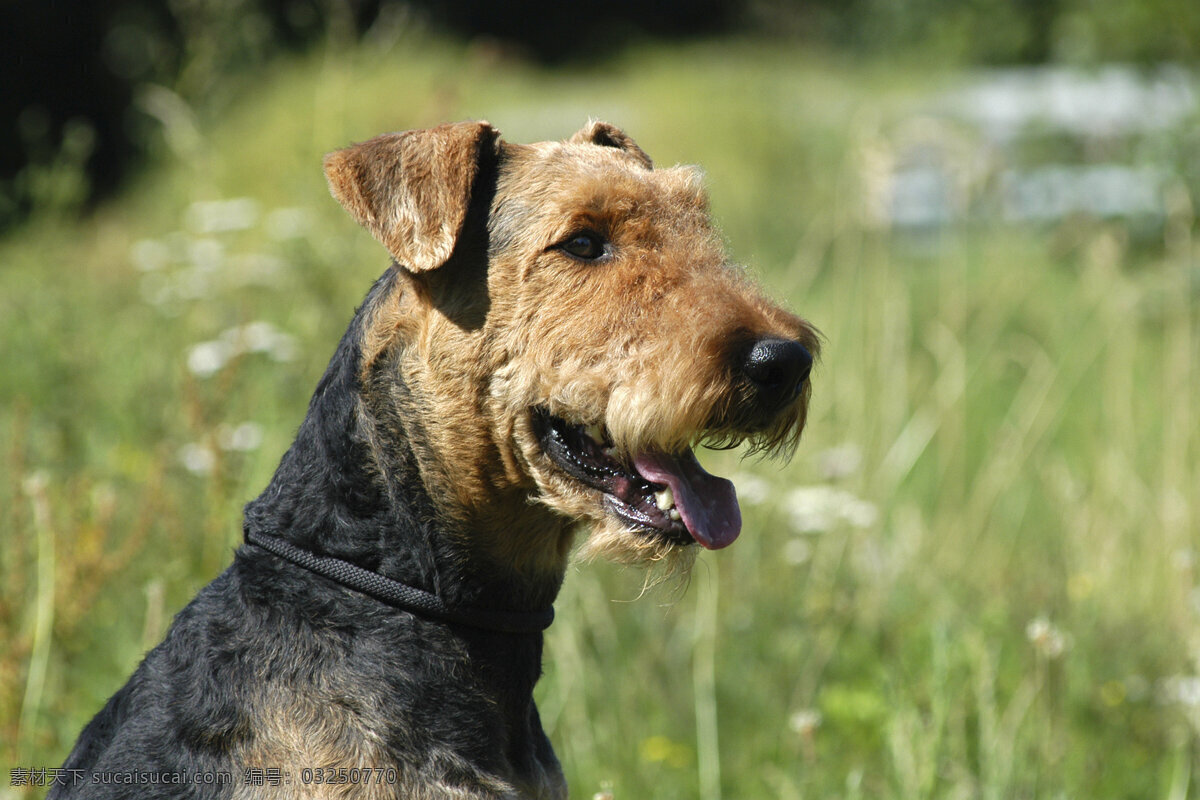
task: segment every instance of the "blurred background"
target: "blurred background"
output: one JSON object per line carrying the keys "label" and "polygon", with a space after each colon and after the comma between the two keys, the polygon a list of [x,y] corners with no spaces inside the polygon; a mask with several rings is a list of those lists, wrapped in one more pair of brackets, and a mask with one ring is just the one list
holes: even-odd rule
{"label": "blurred background", "polygon": [[83,726],[163,635],[173,615],[227,564],[240,536],[240,507],[263,488],[303,416],[309,395],[356,305],[387,262],[383,250],[330,200],[319,167],[323,153],[380,132],[486,117],[514,142],[567,137],[593,116],[622,125],[660,164],[701,163],[731,254],[825,333],[808,432],[790,464],[702,453],[709,469],[735,478],[747,529],[733,549],[702,555],[689,585],[643,589],[642,573],[597,563],[572,566],[549,639],[538,705],[576,797],[655,798],[1200,798],[1200,431],[1200,277],[1195,213],[1200,190],[1200,6],[1193,0],[756,0],[583,4],[462,0],[5,0],[0,5],[0,761],[0,797],[41,796],[22,770],[58,767]]}

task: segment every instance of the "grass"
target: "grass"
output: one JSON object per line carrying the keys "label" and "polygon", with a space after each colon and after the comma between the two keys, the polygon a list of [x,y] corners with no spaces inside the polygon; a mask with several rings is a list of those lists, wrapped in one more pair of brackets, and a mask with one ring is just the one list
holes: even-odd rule
{"label": "grass", "polygon": [[[572,567],[559,603],[538,704],[576,797],[610,790],[618,798],[1183,798],[1200,796],[1192,775],[1200,731],[1200,460],[1196,229],[1191,197],[1177,188],[1161,237],[1147,243],[1114,222],[1075,219],[1052,230],[961,224],[920,240],[867,225],[861,209],[864,168],[892,125],[953,76],[800,55],[770,46],[732,43],[637,51],[598,68],[543,72],[483,47],[465,49],[406,37],[393,49],[334,50],[266,70],[217,116],[162,94],[147,99],[164,125],[161,163],[82,224],[46,212],[0,244],[0,641],[0,766],[57,766],[85,722],[121,684],[190,596],[224,567],[240,535],[240,506],[264,487],[353,308],[385,263],[383,251],[328,198],[318,164],[323,152],[381,131],[486,116],[514,141],[567,136],[590,115],[623,124],[660,163],[701,162],[732,254],[755,267],[773,293],[812,319],[828,337],[807,435],[791,465],[708,455],[715,470],[739,475],[747,532],[731,550],[703,556],[686,592],[663,587],[641,598],[641,574],[597,563]],[[207,351],[226,358],[211,375],[193,372]],[[224,211],[232,221],[222,232],[204,218]],[[252,204],[201,207],[196,204],[250,197]]]}

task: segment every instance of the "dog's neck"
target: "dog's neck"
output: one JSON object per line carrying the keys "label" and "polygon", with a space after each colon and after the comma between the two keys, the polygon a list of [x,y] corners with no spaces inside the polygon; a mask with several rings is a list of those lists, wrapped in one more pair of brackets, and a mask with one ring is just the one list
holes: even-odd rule
{"label": "dog's neck", "polygon": [[[451,607],[513,612],[543,612],[551,606],[561,584],[562,574],[551,575],[531,586],[525,578],[480,561],[470,549],[471,534],[438,508],[421,481],[412,446],[394,420],[375,418],[363,400],[360,372],[360,321],[388,277],[375,286],[342,340],[313,397],[306,417],[265,492],[245,507],[245,530],[274,535],[312,554],[334,557],[432,594]],[[440,626],[423,634],[430,648],[437,647],[441,658],[461,659],[461,667],[452,673],[481,693],[481,705],[470,712],[501,726],[505,766],[512,780],[538,782],[555,760],[539,724],[532,693],[541,672],[543,633],[510,633],[424,619],[424,624]],[[301,619],[316,619],[329,626],[370,617],[383,630],[407,629],[395,610],[363,593],[349,592],[344,607],[329,608],[328,598],[311,600],[307,591],[295,591],[282,598],[263,585],[255,593],[267,602],[284,603]],[[238,558],[275,559],[277,567],[303,575],[302,569],[260,548],[244,548]]]}
{"label": "dog's neck", "polygon": [[[483,566],[469,559],[465,544],[470,540],[437,510],[417,476],[411,445],[382,431],[394,429],[370,418],[362,406],[358,374],[360,310],[316,389],[304,422],[266,490],[245,508],[245,529],[274,535],[311,553],[337,558],[434,595],[450,606],[519,612],[543,610],[553,602],[561,580],[530,590],[502,573],[486,574]],[[532,693],[542,669],[543,634],[501,632],[422,619],[417,634],[440,669],[431,672],[400,659],[394,664],[408,692],[458,692],[471,698],[458,710],[465,718],[494,732],[488,744],[455,742],[454,746],[468,749],[459,756],[518,785],[541,786],[558,769],[536,711]],[[410,641],[413,634],[405,611],[397,611],[363,593],[349,591],[344,604],[331,608],[327,597],[296,589],[282,597],[274,581],[250,590],[263,602],[281,604],[300,620],[320,620],[320,625],[349,626],[377,631],[381,642]],[[381,695],[377,700],[395,710],[398,740],[412,733],[407,727],[422,721],[407,715],[407,696]],[[260,548],[244,548],[238,558],[275,559],[277,566],[303,576],[302,569]],[[436,681],[457,680],[461,685],[422,684],[431,673]],[[357,657],[353,648],[343,655],[351,661]],[[259,574],[243,569],[243,577]]]}
{"label": "dog's neck", "polygon": [[[361,368],[362,327],[377,302],[394,288],[395,276],[391,270],[376,283],[344,335],[311,400],[307,415],[267,489],[244,509],[247,529],[272,534],[315,554],[333,556],[440,597],[449,606],[519,612],[542,611],[552,604],[564,577],[561,571],[532,580],[482,558],[471,545],[473,534],[461,520],[455,519],[430,498],[420,474],[407,425],[388,412],[389,404],[364,403]],[[394,392],[404,391],[398,371],[387,376]],[[303,502],[305,498],[321,498],[321,503]],[[296,513],[297,507],[308,510],[303,516]]]}

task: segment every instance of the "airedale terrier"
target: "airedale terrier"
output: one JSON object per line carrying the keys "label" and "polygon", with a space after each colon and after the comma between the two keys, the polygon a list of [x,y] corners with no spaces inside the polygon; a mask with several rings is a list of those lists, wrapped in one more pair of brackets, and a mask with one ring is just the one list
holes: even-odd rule
{"label": "airedale terrier", "polygon": [[702,470],[691,449],[699,444],[789,450],[803,428],[817,338],[809,324],[766,300],[740,267],[730,266],[711,225],[699,171],[687,167],[659,168],[622,130],[597,121],[564,142],[511,145],[486,123],[466,123],[383,136],[329,155],[324,165],[333,194],[389,251],[395,262],[369,291],[315,391],[305,420],[267,489],[246,507],[243,545],[231,565],[177,616],[167,636],[81,734],[51,798],[560,798],[567,789],[531,696],[541,668],[543,637],[578,529],[590,531],[585,553],[686,566],[695,544],[720,549],[738,537],[741,521],[733,485]]}

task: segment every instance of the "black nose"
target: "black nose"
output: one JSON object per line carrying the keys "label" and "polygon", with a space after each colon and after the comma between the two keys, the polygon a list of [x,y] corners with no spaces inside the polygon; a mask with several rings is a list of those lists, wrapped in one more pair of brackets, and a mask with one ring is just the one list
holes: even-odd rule
{"label": "black nose", "polygon": [[765,338],[756,342],[747,353],[743,367],[744,374],[752,381],[763,403],[771,407],[780,407],[794,399],[802,388],[811,371],[813,359],[809,350],[797,341],[772,338]]}

